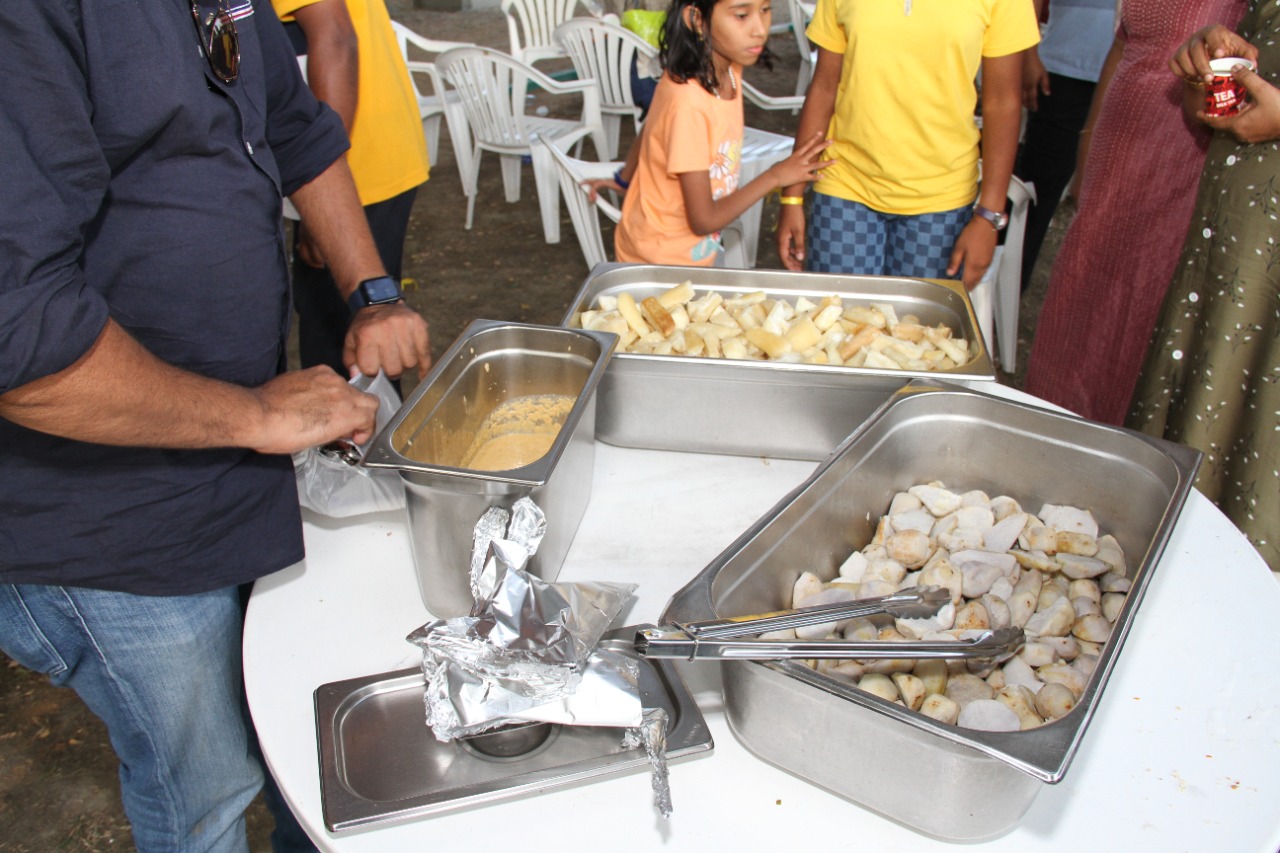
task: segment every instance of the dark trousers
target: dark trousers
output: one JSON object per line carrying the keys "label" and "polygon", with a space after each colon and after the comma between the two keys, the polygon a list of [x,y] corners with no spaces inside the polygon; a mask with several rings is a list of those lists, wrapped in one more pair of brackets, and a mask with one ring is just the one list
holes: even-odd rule
{"label": "dark trousers", "polygon": [[[292,293],[294,307],[298,315],[299,348],[302,367],[326,364],[345,377],[347,372],[342,360],[343,344],[351,318],[351,313],[328,269],[310,267],[298,256],[296,238],[292,266]],[[403,248],[417,187],[395,197],[363,207],[377,249],[388,274],[397,280],[401,278]]]}
{"label": "dark trousers", "polygon": [[1022,261],[1022,286],[1024,291],[1029,284],[1039,251],[1062,194],[1074,174],[1081,129],[1084,127],[1096,83],[1050,73],[1051,95],[1039,95],[1038,110],[1029,113],[1024,139],[1015,168],[1015,176],[1034,185],[1037,199],[1028,212]]}

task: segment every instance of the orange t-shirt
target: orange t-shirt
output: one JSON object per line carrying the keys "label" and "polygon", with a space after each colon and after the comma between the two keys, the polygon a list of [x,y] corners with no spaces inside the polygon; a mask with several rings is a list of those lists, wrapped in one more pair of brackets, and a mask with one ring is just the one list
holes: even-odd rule
{"label": "orange t-shirt", "polygon": [[[695,79],[681,84],[664,74],[657,87],[644,128],[636,171],[624,200],[621,219],[615,233],[615,252],[618,262],[712,266],[720,249],[719,233],[698,236],[690,229],[678,175],[704,170],[710,174],[713,198],[719,199],[737,189],[744,127],[741,95],[725,101],[706,91]],[[742,68],[734,65],[733,74],[741,80]]]}

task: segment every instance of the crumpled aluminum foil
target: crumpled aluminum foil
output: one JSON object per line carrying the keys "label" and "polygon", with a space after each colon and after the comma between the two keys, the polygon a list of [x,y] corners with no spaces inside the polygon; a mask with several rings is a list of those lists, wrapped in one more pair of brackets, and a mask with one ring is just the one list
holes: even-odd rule
{"label": "crumpled aluminum foil", "polygon": [[643,746],[651,765],[651,786],[654,798],[654,806],[664,818],[669,818],[673,809],[670,791],[666,736],[669,720],[666,711],[661,708],[644,708],[642,721],[637,725],[627,729],[622,744],[623,748],[632,749]]}
{"label": "crumpled aluminum foil", "polygon": [[[430,622],[411,633],[406,639],[422,648],[427,722],[438,739],[445,741],[486,731],[542,706],[558,703],[561,714],[572,718],[581,712],[568,710],[567,700],[578,692],[584,672],[601,637],[636,588],[633,583],[548,583],[523,570],[545,531],[545,516],[532,501],[524,497],[511,512],[488,510],[474,530],[474,545],[485,548],[483,559],[472,558],[472,588],[483,593],[469,616]],[[627,686],[624,679],[593,679],[593,690],[625,690],[639,704],[634,672]],[[592,724],[629,725],[625,721]]]}

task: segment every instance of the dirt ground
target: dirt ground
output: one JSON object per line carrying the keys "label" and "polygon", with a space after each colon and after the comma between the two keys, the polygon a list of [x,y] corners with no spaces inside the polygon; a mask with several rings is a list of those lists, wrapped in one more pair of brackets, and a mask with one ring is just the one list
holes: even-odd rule
{"label": "dirt ground", "polygon": [[[505,203],[495,157],[485,155],[473,229],[464,229],[465,201],[446,132],[441,135],[441,153],[428,184],[419,192],[406,247],[405,272],[409,299],[430,321],[434,352],[438,356],[470,321],[477,318],[558,324],[588,271],[566,214],[562,213],[563,242],[550,246],[543,241],[531,171],[526,165],[521,201]],[[120,805],[116,761],[103,727],[71,691],[51,687],[44,676],[32,673],[0,655],[0,853],[45,853],[53,851],[129,851],[135,848]],[[396,14],[402,21],[427,36],[506,47],[506,26],[499,12],[436,12],[417,10]],[[1019,366],[1025,367],[1027,343],[1057,245],[1071,212],[1060,211],[1024,301]],[[770,41],[779,58],[773,74],[752,68],[747,77],[768,94],[788,94],[793,91],[796,56],[794,43],[781,34]],[[251,849],[268,851],[271,819],[259,800],[249,813]],[[747,106],[747,124],[789,134],[794,120],[790,113],[767,113]],[[759,267],[779,268],[770,237],[761,233]],[[777,212],[776,200],[766,204],[763,229],[768,231]],[[1019,385],[1022,377],[1002,375],[1002,381]],[[629,129],[624,127],[624,146],[629,140]],[[550,103],[553,111],[566,105]]]}

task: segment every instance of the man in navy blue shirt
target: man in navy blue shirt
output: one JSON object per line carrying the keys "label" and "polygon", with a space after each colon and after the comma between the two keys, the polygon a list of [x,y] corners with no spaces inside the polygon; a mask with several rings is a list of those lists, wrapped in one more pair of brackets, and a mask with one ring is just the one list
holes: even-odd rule
{"label": "man in navy blue shirt", "polygon": [[289,453],[345,436],[363,442],[373,428],[377,400],[354,390],[328,367],[284,373],[289,298],[280,204],[287,195],[306,219],[344,294],[356,310],[345,352],[347,365],[394,375],[429,366],[428,326],[402,302],[379,261],[342,155],[348,145],[340,120],[307,90],[277,17],[247,0],[157,0],[135,3],[70,0],[5,0],[0,10],[0,295],[0,649],[21,663],[73,688],[107,724],[122,765],[122,793],[139,851],[245,850],[243,812],[262,780],[248,749],[240,702],[240,614],[236,587],[302,559],[301,525]]}

